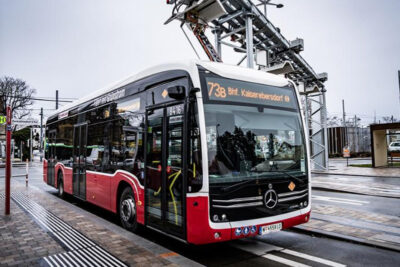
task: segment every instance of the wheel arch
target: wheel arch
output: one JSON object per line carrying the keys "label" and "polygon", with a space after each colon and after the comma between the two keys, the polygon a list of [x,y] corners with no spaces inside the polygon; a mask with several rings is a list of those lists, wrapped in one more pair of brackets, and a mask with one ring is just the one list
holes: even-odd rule
{"label": "wheel arch", "polygon": [[56,177],[55,182],[55,188],[58,188],[59,184],[59,174],[61,173],[63,176],[63,180],[65,175],[64,173],[64,169],[62,165],[61,164],[57,164],[55,167],[55,176],[56,174],[55,179]]}

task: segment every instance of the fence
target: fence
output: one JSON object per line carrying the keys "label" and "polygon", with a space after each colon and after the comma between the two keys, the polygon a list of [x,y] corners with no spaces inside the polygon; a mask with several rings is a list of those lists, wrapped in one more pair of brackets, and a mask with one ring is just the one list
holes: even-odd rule
{"label": "fence", "polygon": [[342,151],[344,146],[348,145],[352,154],[362,154],[371,152],[371,144],[370,127],[328,127],[328,136],[329,156],[337,156],[342,155]]}

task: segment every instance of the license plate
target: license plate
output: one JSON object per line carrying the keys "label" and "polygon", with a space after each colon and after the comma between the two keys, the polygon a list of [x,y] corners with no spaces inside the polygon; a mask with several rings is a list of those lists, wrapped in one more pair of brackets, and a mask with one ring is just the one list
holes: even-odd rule
{"label": "license plate", "polygon": [[273,224],[265,226],[264,225],[261,229],[261,233],[260,234],[262,235],[267,234],[272,232],[276,232],[282,230],[282,223],[275,223],[277,224]]}

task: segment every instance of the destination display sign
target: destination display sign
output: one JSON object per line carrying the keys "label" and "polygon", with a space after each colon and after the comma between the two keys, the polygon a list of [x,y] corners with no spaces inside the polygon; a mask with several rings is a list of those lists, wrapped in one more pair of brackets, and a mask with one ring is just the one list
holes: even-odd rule
{"label": "destination display sign", "polygon": [[246,103],[289,108],[297,108],[296,97],[292,88],[285,88],[266,85],[242,81],[213,77],[206,77],[206,80],[209,100]]}
{"label": "destination display sign", "polygon": [[97,106],[108,103],[109,102],[114,101],[125,96],[125,89],[118,89],[118,90],[111,92],[103,96],[96,99],[93,104],[95,106]]}

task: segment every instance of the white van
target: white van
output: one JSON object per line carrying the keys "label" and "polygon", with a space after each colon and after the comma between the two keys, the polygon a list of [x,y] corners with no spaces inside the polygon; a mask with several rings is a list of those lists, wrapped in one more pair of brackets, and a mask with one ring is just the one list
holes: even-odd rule
{"label": "white van", "polygon": [[388,146],[388,151],[391,152],[400,152],[400,141],[398,141],[390,143],[389,148]]}

